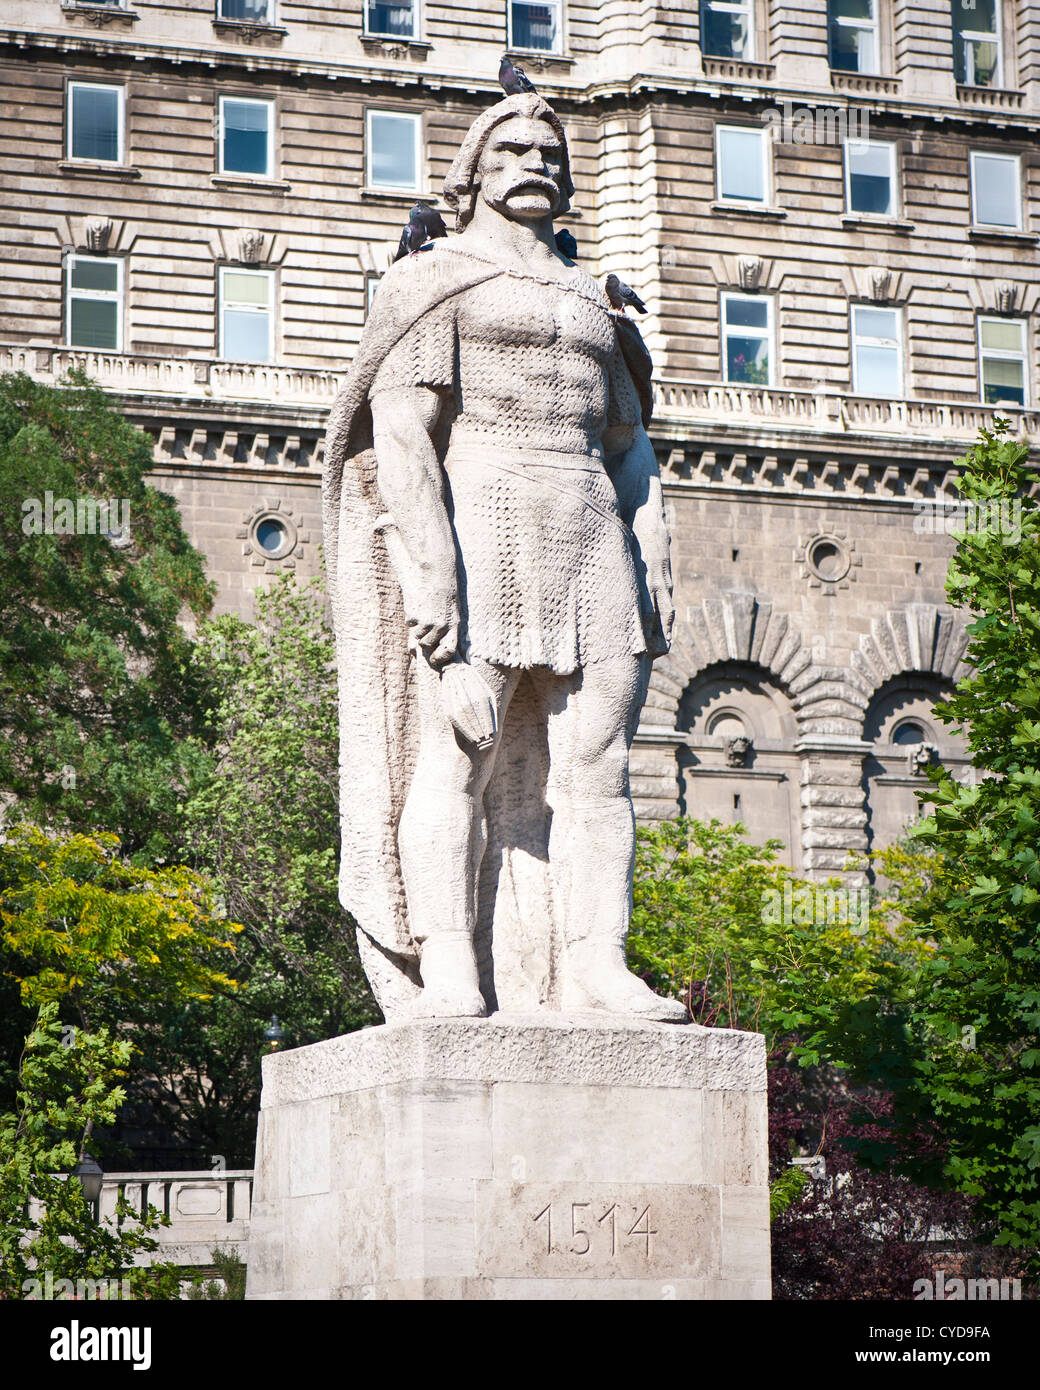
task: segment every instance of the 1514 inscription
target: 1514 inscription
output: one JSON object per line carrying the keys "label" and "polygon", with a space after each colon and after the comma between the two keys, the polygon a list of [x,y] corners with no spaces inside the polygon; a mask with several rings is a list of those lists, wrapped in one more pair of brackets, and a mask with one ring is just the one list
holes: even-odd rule
{"label": "1514 inscription", "polygon": [[634,1208],[636,1215],[629,1225],[628,1207],[623,1210],[616,1202],[610,1203],[600,1216],[595,1215],[596,1205],[592,1202],[570,1202],[569,1236],[565,1227],[561,1247],[559,1230],[560,1212],[554,1213],[554,1203],[548,1203],[531,1219],[536,1223],[544,1223],[545,1253],[550,1256],[565,1253],[582,1257],[593,1252],[594,1238],[599,1252],[614,1257],[620,1255],[620,1242],[630,1238],[643,1243],[643,1252],[649,1261],[652,1253],[651,1240],[658,1232],[651,1225],[650,1205]]}

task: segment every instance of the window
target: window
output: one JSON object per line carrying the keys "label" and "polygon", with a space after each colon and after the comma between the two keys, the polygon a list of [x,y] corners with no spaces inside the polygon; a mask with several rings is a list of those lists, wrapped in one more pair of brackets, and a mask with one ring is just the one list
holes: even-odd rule
{"label": "window", "polygon": [[1014,156],[972,152],[970,156],[973,220],[976,225],[1014,230],[1021,228],[1020,170],[1018,157]]}
{"label": "window", "polygon": [[1001,48],[999,0],[951,0],[954,31],[954,59],[956,80],[959,84],[981,86],[999,86],[1001,81]]}
{"label": "window", "polygon": [[124,91],[122,86],[77,82],[70,82],[68,89],[68,158],[75,160],[119,164],[123,163],[124,127],[123,105]]}
{"label": "window", "polygon": [[1022,407],[1027,403],[1026,381],[1026,326],[1024,321],[999,318],[980,318],[979,323],[979,351],[982,401],[991,405],[1006,403]]}
{"label": "window", "polygon": [[895,178],[895,146],[889,143],[850,140],[845,143],[845,158],[847,207],[848,213],[862,213],[883,216],[896,216]]}
{"label": "window", "polygon": [[894,309],[852,306],[852,321],[853,390],[856,394],[875,397],[898,398],[902,397],[902,352],[899,311]]}
{"label": "window", "polygon": [[772,302],[769,298],[726,293],[722,297],[722,353],[724,378],[726,382],[765,385],[772,385]]}
{"label": "window", "polygon": [[234,361],[271,362],[273,355],[272,313],[273,291],[273,273],[268,271],[251,271],[221,268],[219,275],[220,319],[220,357]]}
{"label": "window", "polygon": [[273,176],[273,103],[269,101],[232,97],[221,97],[219,103],[219,169],[221,174],[238,174],[260,177]]}
{"label": "window", "polygon": [[526,0],[509,0],[509,32],[508,45],[510,49],[561,52],[561,0],[548,0],[544,3],[530,3]]}
{"label": "window", "polygon": [[414,115],[376,111],[369,111],[367,118],[368,183],[369,187],[410,192],[419,191],[421,117]]}
{"label": "window", "polygon": [[765,131],[743,127],[730,127],[718,126],[716,130],[717,195],[719,199],[764,205],[766,201],[766,146]]}
{"label": "window", "polygon": [[867,74],[877,74],[880,70],[877,12],[877,0],[829,0],[830,62],[831,69]]}
{"label": "window", "polygon": [[68,346],[91,348],[116,352],[121,352],[122,262],[117,259],[71,255],[67,261],[67,306],[66,310],[67,342]]}
{"label": "window", "polygon": [[223,20],[238,21],[262,25],[273,23],[273,12],[274,0],[218,0],[218,18]]}
{"label": "window", "polygon": [[754,54],[753,0],[702,0],[700,12],[701,36],[702,54],[725,58],[751,60]]}
{"label": "window", "polygon": [[396,0],[392,2],[385,0],[367,0],[365,10],[365,33],[373,35],[381,35],[413,39],[418,37],[418,0]]}

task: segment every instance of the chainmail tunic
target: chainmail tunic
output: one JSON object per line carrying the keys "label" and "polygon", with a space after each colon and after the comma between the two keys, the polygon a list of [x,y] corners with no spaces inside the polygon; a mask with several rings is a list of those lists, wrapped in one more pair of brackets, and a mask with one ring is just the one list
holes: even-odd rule
{"label": "chainmail tunic", "polygon": [[565,675],[592,661],[646,652],[630,533],[620,519],[616,492],[604,465],[605,454],[626,448],[640,420],[639,401],[620,350],[612,316],[597,283],[580,272],[569,290],[510,275],[478,286],[423,315],[383,360],[372,391],[420,385],[451,389],[450,431],[443,460],[458,563],[464,653],[513,669],[543,666]]}

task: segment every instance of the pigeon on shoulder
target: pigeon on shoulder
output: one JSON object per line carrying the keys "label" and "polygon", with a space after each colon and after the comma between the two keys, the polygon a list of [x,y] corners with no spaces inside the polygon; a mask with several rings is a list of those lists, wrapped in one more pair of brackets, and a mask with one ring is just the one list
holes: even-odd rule
{"label": "pigeon on shoulder", "polygon": [[578,246],[573,234],[565,228],[557,232],[554,239],[558,251],[569,259],[576,260],[578,253]]}
{"label": "pigeon on shoulder", "polygon": [[395,262],[408,254],[415,255],[427,241],[448,235],[442,217],[436,210],[418,202],[411,210],[408,222],[402,231],[397,251],[394,257]]}
{"label": "pigeon on shoulder", "polygon": [[644,303],[635,292],[615,274],[611,274],[606,277],[604,285],[606,296],[612,307],[624,314],[627,305],[631,307],[641,314],[648,312]]}
{"label": "pigeon on shoulder", "polygon": [[498,79],[503,89],[507,95],[536,92],[536,88],[521,67],[513,64],[507,55],[503,55],[498,74]]}

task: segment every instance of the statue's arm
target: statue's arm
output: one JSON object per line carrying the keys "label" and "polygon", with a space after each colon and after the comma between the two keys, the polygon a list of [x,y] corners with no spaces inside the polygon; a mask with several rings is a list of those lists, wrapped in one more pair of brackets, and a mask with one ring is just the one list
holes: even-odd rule
{"label": "statue's arm", "polygon": [[458,647],[459,612],[457,586],[457,559],[454,535],[445,502],[443,473],[432,438],[447,392],[439,388],[420,385],[390,388],[375,392],[370,398],[379,490],[393,524],[387,535],[388,550],[402,589],[406,618],[415,638],[433,666],[440,667],[454,658]]}
{"label": "statue's arm", "polygon": [[616,452],[607,455],[607,466],[616,490],[621,514],[634,533],[637,570],[641,568],[648,608],[643,618],[649,649],[654,656],[668,651],[675,616],[670,558],[670,542],[665,515],[663,490],[657,460],[650,440],[641,424],[632,426],[627,447],[617,449],[624,439],[604,440],[615,446]]}

